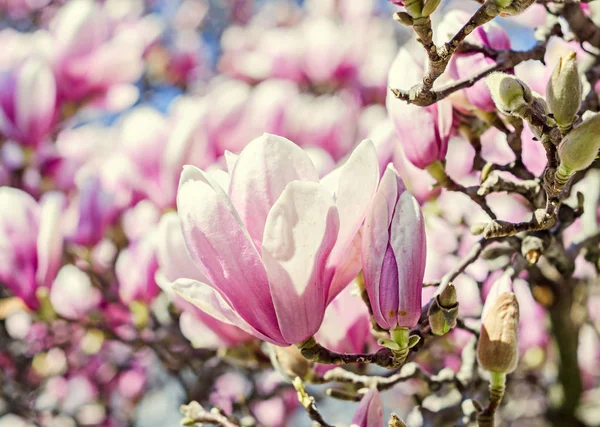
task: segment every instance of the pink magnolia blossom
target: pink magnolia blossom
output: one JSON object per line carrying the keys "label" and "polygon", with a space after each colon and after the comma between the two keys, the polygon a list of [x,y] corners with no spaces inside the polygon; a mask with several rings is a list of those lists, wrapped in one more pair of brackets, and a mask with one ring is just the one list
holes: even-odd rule
{"label": "pink magnolia blossom", "polygon": [[377,388],[371,388],[363,397],[355,414],[352,420],[351,427],[382,427],[384,423],[383,405],[381,397]]}
{"label": "pink magnolia blossom", "polygon": [[327,305],[356,275],[360,269],[356,236],[378,182],[379,174],[375,149],[370,141],[363,141],[343,165],[319,181],[317,170],[304,152],[290,141],[273,135],[266,134],[254,140],[236,157],[229,157],[230,181],[226,192],[216,181],[200,169],[187,166],[182,173],[177,203],[185,240],[192,259],[210,281],[203,283],[189,279],[176,281],[174,288],[180,295],[202,308],[208,304],[212,305],[212,314],[237,325],[252,334],[273,344],[284,346],[302,342],[315,334],[320,327]]}
{"label": "pink magnolia blossom", "polygon": [[[437,161],[441,161],[445,159],[452,127],[452,105],[450,101],[444,100],[424,108],[409,104],[396,98],[390,91],[387,97],[387,106],[389,114],[407,159],[417,167],[423,169]],[[399,52],[391,67],[389,74],[389,86],[393,88],[407,89],[421,80],[424,71],[419,64],[418,59],[413,56],[413,52],[404,46]]]}
{"label": "pink magnolia blossom", "polygon": [[50,24],[50,28],[54,38],[55,50],[53,65],[61,97],[73,101],[79,101],[89,96],[101,94],[114,85],[132,83],[140,77],[143,70],[142,56],[147,42],[143,31],[134,32],[118,26],[110,17],[102,5],[92,0],[72,0],[61,8]]}
{"label": "pink magnolia blossom", "polygon": [[389,166],[385,172],[366,218],[362,234],[362,257],[365,285],[376,321],[383,328],[388,330],[398,327],[411,327],[416,325],[421,313],[421,295],[426,257],[426,240],[423,216],[417,201],[411,194],[407,192],[402,181],[393,167]]}
{"label": "pink magnolia blossom", "polygon": [[56,87],[54,77],[51,70],[45,62],[39,59],[32,57],[0,77],[0,132],[7,138],[13,139],[24,145],[36,147],[49,135],[54,119],[56,108]]}
{"label": "pink magnolia blossom", "polygon": [[109,226],[115,219],[118,213],[113,196],[103,187],[98,176],[90,176],[85,178],[77,188],[79,190],[65,214],[65,221],[67,229],[65,231],[68,240],[80,245],[92,246],[100,242]]}
{"label": "pink magnolia blossom", "polygon": [[98,307],[102,298],[99,290],[94,287],[89,276],[74,265],[66,265],[61,268],[54,282],[50,292],[50,301],[55,311],[60,315],[69,319],[79,319],[89,314],[90,311]]}
{"label": "pink magnolia blossom", "polygon": [[129,304],[134,301],[151,302],[158,294],[160,290],[154,278],[158,265],[156,257],[156,233],[152,230],[120,252],[115,265],[116,274],[119,285],[119,297],[124,303]]}
{"label": "pink magnolia blossom", "polygon": [[51,193],[47,195],[41,203],[36,202],[30,195],[20,190],[8,187],[0,187],[0,282],[21,299],[31,308],[37,308],[39,304],[36,295],[36,290],[40,287],[50,287],[58,271],[62,257],[63,237],[60,225],[60,214],[62,207],[63,199],[60,194]]}

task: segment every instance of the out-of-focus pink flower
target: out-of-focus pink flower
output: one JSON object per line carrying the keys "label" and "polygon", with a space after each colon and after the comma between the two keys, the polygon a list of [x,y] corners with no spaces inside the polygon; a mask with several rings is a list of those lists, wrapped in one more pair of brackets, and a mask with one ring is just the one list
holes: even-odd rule
{"label": "out-of-focus pink flower", "polygon": [[63,237],[60,225],[60,213],[62,209],[63,198],[60,194],[50,193],[38,204],[29,194],[17,189],[6,187],[0,187],[0,281],[17,296],[21,298],[30,308],[38,308],[36,293],[37,287],[50,287],[58,271],[62,257]]}
{"label": "out-of-focus pink flower", "polygon": [[[390,92],[387,97],[387,106],[389,114],[407,159],[416,166],[423,169],[436,161],[443,161],[445,158],[452,126],[452,106],[450,101],[444,100],[425,108],[415,106],[398,99]],[[423,71],[411,52],[408,48],[402,47],[394,61],[389,73],[389,86],[393,88],[407,89],[421,79]]]}
{"label": "out-of-focus pink flower", "polygon": [[543,348],[551,341],[547,324],[547,312],[540,304],[536,302],[531,293],[528,283],[521,279],[514,280],[514,290],[518,300],[520,309],[519,340],[519,347],[522,353],[530,349]]}
{"label": "out-of-focus pink flower", "polygon": [[357,289],[351,286],[347,286],[333,301],[329,306],[326,312],[320,329],[316,336],[317,341],[326,347],[335,351],[343,353],[359,353],[364,352],[368,345],[372,343],[372,337],[370,331],[369,315],[366,306],[359,295],[353,295],[352,291]]}
{"label": "out-of-focus pink flower", "polygon": [[119,375],[118,384],[118,389],[123,396],[129,399],[134,399],[142,393],[147,383],[147,374],[143,368],[137,367],[133,369],[130,369]]}
{"label": "out-of-focus pink flower", "polygon": [[[495,63],[494,59],[487,57],[482,53],[459,54],[453,56],[448,68],[449,73],[452,78],[458,80],[468,78]],[[495,23],[491,22],[481,27],[477,28],[468,36],[467,41],[481,46],[488,47],[498,50],[510,49],[510,39],[504,29]],[[470,87],[463,90],[467,99],[472,106],[483,111],[493,111],[495,106],[484,80],[480,80]],[[471,15],[461,10],[453,10],[444,16],[443,20],[435,30],[445,38],[454,34],[467,22]]]}
{"label": "out-of-focus pink flower", "polygon": [[7,138],[13,139],[24,145],[36,147],[49,135],[54,120],[56,108],[56,86],[52,71],[45,62],[36,58],[30,58],[0,77],[0,132]]}
{"label": "out-of-focus pink flower", "polygon": [[352,427],[382,427],[384,423],[383,405],[379,391],[375,388],[371,388],[363,397],[355,414],[352,420]]}
{"label": "out-of-focus pink flower", "polygon": [[154,231],[150,231],[137,241],[133,242],[119,254],[115,266],[115,270],[119,286],[119,297],[124,303],[128,304],[134,301],[151,302],[158,294],[160,290],[154,278],[158,265],[156,257],[156,235]]}
{"label": "out-of-focus pink flower", "polygon": [[143,32],[134,33],[118,27],[110,18],[102,5],[92,0],[72,0],[61,8],[50,24],[55,43],[54,68],[60,95],[67,100],[79,101],[89,96],[103,93],[113,85],[133,82],[138,79],[143,70],[142,56],[146,45]]}
{"label": "out-of-focus pink flower", "polygon": [[426,257],[426,240],[423,217],[417,201],[405,188],[402,181],[393,167],[389,166],[384,174],[365,221],[362,233],[362,257],[365,285],[376,321],[382,328],[389,330],[398,327],[411,327],[416,325],[421,313],[421,296]]}
{"label": "out-of-focus pink flower", "polygon": [[0,11],[6,12],[10,15],[12,19],[21,19],[25,17],[29,14],[33,12],[37,11],[43,8],[49,4],[51,0],[0,0]]}
{"label": "out-of-focus pink flower", "polygon": [[84,179],[82,183],[78,186],[78,192],[76,196],[65,214],[66,233],[68,240],[80,245],[91,246],[95,245],[103,238],[104,234],[109,226],[115,219],[118,213],[113,196],[103,186],[98,176],[89,176]]}
{"label": "out-of-focus pink flower", "polygon": [[284,346],[301,342],[314,335],[320,327],[327,305],[355,276],[360,269],[357,246],[354,241],[378,182],[379,174],[375,149],[370,141],[363,141],[344,164],[319,182],[318,174],[310,159],[299,147],[284,138],[266,134],[251,142],[234,161],[227,193],[202,170],[186,166],[181,177],[177,203],[186,243],[193,260],[210,279],[209,283],[179,279],[173,288],[186,299],[202,308],[209,303],[214,314],[271,343]]}
{"label": "out-of-focus pink flower", "polygon": [[[181,225],[178,215],[173,212],[168,212],[161,218],[157,231],[157,256],[159,268],[156,274],[156,281],[164,289],[170,292],[170,284],[181,278],[193,279],[204,283],[208,281],[206,277],[194,263],[189,255],[181,229]],[[195,347],[208,348],[217,348],[225,346],[231,346],[254,339],[251,335],[232,325],[216,319],[176,295],[173,295],[175,305],[183,311],[180,318],[180,327],[184,335]]]}
{"label": "out-of-focus pink flower", "polygon": [[61,268],[54,282],[50,292],[50,301],[55,311],[62,316],[69,319],[80,319],[99,306],[102,298],[99,290],[94,287],[89,276],[74,265],[66,265]]}

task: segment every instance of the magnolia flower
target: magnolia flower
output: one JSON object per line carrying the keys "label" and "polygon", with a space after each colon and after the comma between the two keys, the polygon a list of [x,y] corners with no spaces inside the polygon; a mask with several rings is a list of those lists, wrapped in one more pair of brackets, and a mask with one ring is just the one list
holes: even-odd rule
{"label": "magnolia flower", "polygon": [[365,221],[362,237],[362,259],[365,284],[375,319],[382,328],[389,330],[399,327],[408,328],[415,326],[421,314],[421,296],[426,256],[426,242],[423,216],[417,201],[411,194],[407,192],[402,181],[392,166],[388,166],[382,178]]}
{"label": "magnolia flower", "polygon": [[352,420],[351,427],[381,427],[384,425],[383,404],[379,392],[376,388],[371,388],[363,397],[355,414]]}
{"label": "magnolia flower", "polygon": [[36,146],[48,136],[53,123],[56,107],[56,87],[54,77],[51,70],[46,63],[36,58],[30,58],[4,75],[0,79],[0,131],[5,137],[13,139],[24,145]]}
{"label": "magnolia flower", "polygon": [[[387,97],[387,103],[388,113],[391,119],[407,159],[418,168],[424,169],[431,164],[437,161],[444,161],[452,128],[452,105],[450,101],[443,100],[424,108],[409,104],[404,101],[397,99],[390,92]],[[389,74],[389,86],[393,88],[409,88],[411,84],[418,83],[422,78],[423,70],[409,48],[403,47],[399,52],[391,67]]]}
{"label": "magnolia flower", "polygon": [[62,316],[69,319],[79,319],[85,316],[92,310],[98,307],[102,299],[100,291],[94,287],[89,276],[74,265],[65,265],[60,270],[55,280],[50,292],[50,301],[55,311]]}
{"label": "magnolia flower", "polygon": [[37,308],[39,304],[36,295],[36,290],[40,287],[50,287],[60,266],[62,255],[63,236],[60,227],[60,216],[63,200],[60,194],[50,193],[38,204],[29,194],[17,189],[6,187],[0,187],[0,282],[21,299],[31,308]]}
{"label": "magnolia flower", "polygon": [[91,95],[101,94],[116,85],[135,82],[144,70],[142,56],[147,42],[144,38],[144,29],[140,28],[138,32],[125,32],[122,28],[118,28],[102,5],[92,0],[72,0],[62,7],[50,23],[50,27],[54,40],[53,50],[55,54],[53,65],[61,98],[75,101],[79,101]]}
{"label": "magnolia flower", "polygon": [[155,231],[151,230],[138,240],[132,243],[125,249],[121,251],[116,261],[115,268],[116,275],[119,283],[119,297],[125,304],[129,304],[135,301],[150,302],[157,296],[160,291],[154,278],[158,265],[156,257],[156,248],[157,244]]}
{"label": "magnolia flower", "polygon": [[345,164],[320,180],[316,169],[306,154],[289,140],[266,133],[250,143],[238,157],[228,156],[229,185],[223,188],[208,174],[192,166],[184,167],[176,201],[186,243],[192,259],[209,280],[205,283],[186,278],[177,280],[172,288],[186,299],[220,319],[236,325],[259,338],[280,346],[300,343],[313,336],[320,327],[327,305],[356,275],[360,269],[355,239],[377,185],[379,173],[375,149],[371,141],[363,141],[354,151]]}

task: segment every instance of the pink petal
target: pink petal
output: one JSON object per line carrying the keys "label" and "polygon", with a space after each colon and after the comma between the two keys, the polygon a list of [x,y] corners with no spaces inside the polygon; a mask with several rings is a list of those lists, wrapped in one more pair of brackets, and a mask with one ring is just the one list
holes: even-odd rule
{"label": "pink petal", "polygon": [[308,155],[299,147],[285,138],[264,133],[262,136],[253,140],[241,153],[235,164],[231,177],[229,189],[229,196],[233,205],[239,214],[257,248],[260,248],[266,219],[269,211],[288,183],[295,180],[318,181],[318,174]]}
{"label": "pink petal", "polygon": [[62,210],[64,203],[64,198],[62,194],[55,192],[46,194],[42,203],[39,233],[37,239],[38,268],[36,274],[37,283],[43,286],[50,286],[58,271],[62,260],[64,236],[61,228]]}
{"label": "pink petal", "polygon": [[371,388],[362,399],[356,412],[352,420],[352,427],[356,426],[359,427],[383,427],[384,423],[383,404],[379,392],[376,388]]}
{"label": "pink petal", "polygon": [[375,318],[382,327],[390,327],[381,308],[382,304],[380,293],[380,285],[383,261],[389,245],[389,228],[398,193],[397,178],[393,168],[388,167],[381,181],[378,191],[375,196],[366,217],[362,232],[362,261],[365,284],[374,313]]}
{"label": "pink petal", "polygon": [[282,339],[278,340],[274,340],[269,336],[263,334],[251,325],[242,319],[226,300],[214,287],[214,285],[200,282],[195,280],[182,278],[175,281],[172,285],[172,290],[180,296],[204,312],[217,320],[227,324],[233,325],[258,338],[276,345],[285,346],[290,344]]}
{"label": "pink petal", "polygon": [[163,215],[159,223],[157,231],[157,242],[156,255],[158,260],[159,268],[164,278],[169,282],[173,282],[180,278],[184,278],[193,279],[202,282],[207,282],[208,278],[203,274],[193,261],[189,254],[181,228],[181,223],[177,214],[172,211]]}
{"label": "pink petal", "polygon": [[397,203],[390,227],[390,243],[397,261],[399,285],[398,326],[412,327],[417,323],[421,313],[421,303],[422,285],[425,267],[426,255],[426,246],[423,216],[417,201],[410,193],[404,192]]}
{"label": "pink petal", "polygon": [[201,170],[187,165],[181,176],[177,199],[178,212],[188,250],[194,262],[239,315],[259,331],[277,341],[282,341],[269,288],[266,271],[258,253],[238,215],[222,188]]}
{"label": "pink petal", "polygon": [[[346,260],[353,241],[365,217],[372,198],[376,191],[380,175],[377,154],[373,143],[369,140],[364,140],[353,152],[348,159],[340,169],[335,194],[336,204],[339,214],[340,225],[338,239],[328,261],[328,267],[337,269]],[[330,299],[334,298],[354,277],[350,277],[346,282],[338,281],[330,292]],[[355,273],[358,274],[359,268],[357,264]]]}
{"label": "pink petal", "polygon": [[270,211],[266,222],[263,243],[263,257],[282,334],[288,343],[299,343],[313,335],[321,325],[329,294],[329,286],[334,272],[326,267],[327,259],[335,243],[339,228],[339,219],[333,198],[324,187],[317,183],[293,181],[285,189]]}

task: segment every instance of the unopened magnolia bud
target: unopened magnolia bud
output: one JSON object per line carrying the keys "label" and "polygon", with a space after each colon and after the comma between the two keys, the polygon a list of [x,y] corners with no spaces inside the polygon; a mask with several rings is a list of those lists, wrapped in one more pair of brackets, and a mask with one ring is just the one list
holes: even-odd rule
{"label": "unopened magnolia bud", "polygon": [[413,19],[408,13],[404,12],[397,12],[393,14],[393,19],[402,24],[406,26],[411,27],[413,24]]}
{"label": "unopened magnolia bud", "polygon": [[518,340],[519,306],[515,294],[511,292],[503,292],[496,296],[490,307],[486,311],[484,308],[484,316],[477,351],[477,355],[480,366],[490,372],[509,373],[515,370],[518,362]]}
{"label": "unopened magnolia bud", "polygon": [[535,0],[496,0],[496,5],[498,6],[501,16],[512,16],[520,14],[533,4]]}
{"label": "unopened magnolia bud", "polygon": [[431,303],[428,313],[428,318],[432,333],[437,336],[443,335],[456,326],[456,321],[458,314],[458,304],[457,300],[456,289],[453,284],[449,284]]}
{"label": "unopened magnolia bud", "polygon": [[303,357],[299,349],[295,346],[285,347],[276,346],[272,345],[268,345],[272,363],[278,372],[289,379],[292,379],[298,377],[304,380],[308,380],[313,376],[312,363]]}
{"label": "unopened magnolia bud", "polygon": [[427,17],[431,15],[437,8],[441,2],[441,0],[425,0],[422,11],[422,15],[423,17]]}
{"label": "unopened magnolia bud", "polygon": [[561,58],[555,68],[546,88],[546,97],[550,110],[553,114],[556,123],[562,128],[569,128],[572,126],[580,107],[582,99],[582,86],[577,67],[575,52],[570,52],[568,55]]}
{"label": "unopened magnolia bud", "polygon": [[600,145],[600,114],[596,114],[586,120],[567,134],[561,143],[558,148],[558,152],[560,160],[560,164],[556,174],[556,180],[559,185],[564,185],[566,182],[575,172],[584,170],[591,165],[597,156]]}
{"label": "unopened magnolia bud", "polygon": [[530,89],[525,83],[511,75],[499,72],[495,72],[487,76],[486,82],[493,100],[497,108],[502,112],[506,114],[512,114],[517,113],[525,107],[529,106],[533,101],[533,96]]}
{"label": "unopened magnolia bud", "polygon": [[404,2],[404,6],[407,12],[411,17],[416,18],[422,17],[423,1],[424,0],[407,0],[405,1]]}

